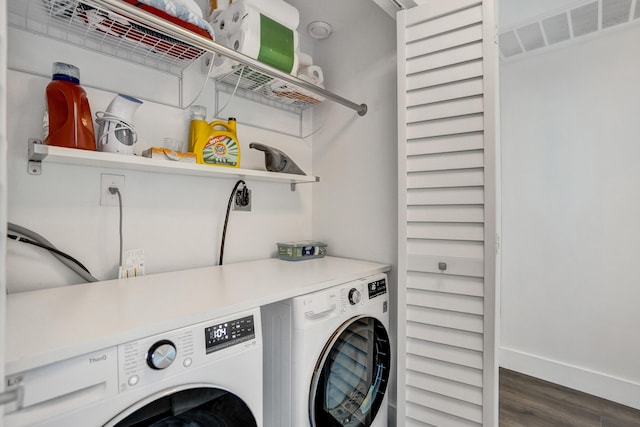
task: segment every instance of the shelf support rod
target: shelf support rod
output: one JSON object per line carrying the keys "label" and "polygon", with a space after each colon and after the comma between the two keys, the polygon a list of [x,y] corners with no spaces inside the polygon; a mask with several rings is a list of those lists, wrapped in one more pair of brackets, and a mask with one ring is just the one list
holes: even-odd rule
{"label": "shelf support rod", "polygon": [[219,54],[231,59],[245,64],[261,72],[317,94],[356,111],[361,117],[367,113],[367,105],[355,103],[334,93],[274,68],[243,54],[185,29],[177,25],[157,17],[138,8],[120,0],[90,0],[95,5],[121,14],[127,18],[140,22],[168,35],[186,42],[193,46],[212,53]]}

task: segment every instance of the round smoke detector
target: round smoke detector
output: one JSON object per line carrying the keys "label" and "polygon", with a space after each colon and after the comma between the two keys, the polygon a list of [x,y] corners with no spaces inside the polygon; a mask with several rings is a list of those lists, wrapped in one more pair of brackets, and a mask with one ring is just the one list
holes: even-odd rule
{"label": "round smoke detector", "polygon": [[324,39],[330,36],[332,32],[332,28],[330,24],[322,21],[315,21],[308,24],[307,28],[309,35],[317,39]]}

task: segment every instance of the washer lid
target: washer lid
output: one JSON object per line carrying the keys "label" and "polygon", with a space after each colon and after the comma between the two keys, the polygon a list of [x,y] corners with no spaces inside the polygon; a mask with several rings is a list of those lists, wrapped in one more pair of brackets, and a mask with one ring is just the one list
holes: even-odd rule
{"label": "washer lid", "polygon": [[310,418],[312,427],[367,427],[371,425],[380,408],[386,391],[391,363],[391,349],[388,334],[383,324],[375,318],[362,316],[351,319],[343,324],[334,334],[319,358],[313,377],[309,403]]}

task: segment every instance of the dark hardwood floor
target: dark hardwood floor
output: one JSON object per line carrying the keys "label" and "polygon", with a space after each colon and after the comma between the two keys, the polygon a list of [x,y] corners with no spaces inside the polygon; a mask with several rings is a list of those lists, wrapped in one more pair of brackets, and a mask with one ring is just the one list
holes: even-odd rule
{"label": "dark hardwood floor", "polygon": [[501,368],[500,370],[499,401],[500,427],[636,427],[640,427],[640,411],[619,404],[522,374]]}

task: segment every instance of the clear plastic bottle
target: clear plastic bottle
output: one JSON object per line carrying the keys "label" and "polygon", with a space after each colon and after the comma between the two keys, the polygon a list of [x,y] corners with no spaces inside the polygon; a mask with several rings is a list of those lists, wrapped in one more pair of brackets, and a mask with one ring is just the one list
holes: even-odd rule
{"label": "clear plastic bottle", "polygon": [[197,142],[200,139],[209,137],[210,128],[206,120],[207,111],[205,106],[195,105],[190,108],[191,116],[189,135],[189,143],[188,152],[195,152],[194,149]]}
{"label": "clear plastic bottle", "polygon": [[45,114],[48,115],[48,131],[44,141],[48,145],[91,150],[96,151],[96,142],[92,116],[88,99],[84,90],[80,85],[80,74],[78,68],[70,64],[54,62],[52,80],[47,86],[46,91],[47,110]]}

